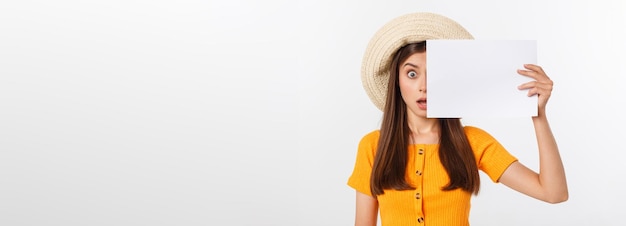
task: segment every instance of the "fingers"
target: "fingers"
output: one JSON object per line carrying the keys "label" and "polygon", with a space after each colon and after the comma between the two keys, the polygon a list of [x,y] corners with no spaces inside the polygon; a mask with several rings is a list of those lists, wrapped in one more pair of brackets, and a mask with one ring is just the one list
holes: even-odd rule
{"label": "fingers", "polygon": [[552,91],[553,87],[552,83],[543,83],[535,81],[525,83],[519,86],[518,87],[519,90],[524,90],[528,89],[528,96],[531,96],[536,94],[545,95],[550,95],[551,91]]}
{"label": "fingers", "polygon": [[523,90],[528,89],[535,87],[537,82],[535,81],[531,81],[533,82],[529,82],[519,85],[518,88],[519,90]]}
{"label": "fingers", "polygon": [[538,105],[539,109],[545,109],[547,103],[549,98],[550,98],[553,87],[553,81],[547,76],[545,72],[540,66],[532,64],[525,64],[524,67],[526,69],[518,69],[518,74],[529,77],[534,80],[520,85],[518,87],[519,90],[528,90],[527,96],[532,97],[530,96],[538,95]]}
{"label": "fingers", "polygon": [[524,90],[528,89],[528,96],[539,95],[549,96],[553,88],[553,81],[547,76],[545,72],[540,66],[532,64],[525,64],[524,67],[526,70],[519,69],[518,72],[521,75],[527,76],[534,79],[534,81],[529,82],[519,85],[518,88],[520,90]]}
{"label": "fingers", "polygon": [[545,72],[540,66],[532,64],[525,64],[523,65],[526,70],[520,69],[517,70],[518,74],[533,78],[533,79],[538,80],[550,80],[550,79]]}
{"label": "fingers", "polygon": [[537,87],[548,90],[552,90],[553,84],[554,83],[550,80],[547,80],[543,81],[533,81],[522,84],[518,86],[518,89],[522,90]]}
{"label": "fingers", "polygon": [[530,83],[526,83],[519,86],[518,87],[519,90],[528,90],[528,92],[527,96],[531,96],[536,94],[537,93],[537,89],[535,87],[536,82],[528,82]]}
{"label": "fingers", "polygon": [[528,69],[528,70],[540,72],[540,73],[545,74],[545,73],[542,68],[543,67],[537,66],[539,65],[529,64],[523,64],[524,68]]}

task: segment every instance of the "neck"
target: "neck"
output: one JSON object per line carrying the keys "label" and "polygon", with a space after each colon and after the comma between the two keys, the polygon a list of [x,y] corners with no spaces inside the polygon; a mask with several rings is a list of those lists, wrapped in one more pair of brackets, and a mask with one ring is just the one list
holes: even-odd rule
{"label": "neck", "polygon": [[424,116],[421,116],[414,114],[409,110],[407,110],[407,120],[408,126],[411,132],[410,138],[412,144],[435,144],[439,143],[439,138],[440,124],[438,118],[428,118]]}
{"label": "neck", "polygon": [[409,120],[408,125],[410,129],[413,134],[426,134],[439,131],[439,123],[438,119],[434,118],[430,119],[429,117],[429,119],[419,120]]}
{"label": "neck", "polygon": [[409,127],[413,136],[430,135],[436,135],[438,136],[440,128],[439,120],[436,118],[429,118],[417,116],[409,113],[407,118]]}

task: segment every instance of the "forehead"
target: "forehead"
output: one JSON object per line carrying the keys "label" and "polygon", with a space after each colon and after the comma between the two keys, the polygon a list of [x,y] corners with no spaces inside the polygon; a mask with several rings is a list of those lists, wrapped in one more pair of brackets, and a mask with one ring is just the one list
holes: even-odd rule
{"label": "forehead", "polygon": [[408,63],[413,65],[420,66],[420,67],[425,66],[426,62],[426,52],[417,52],[419,53],[414,53],[407,58],[406,60],[401,63],[401,66],[404,67]]}

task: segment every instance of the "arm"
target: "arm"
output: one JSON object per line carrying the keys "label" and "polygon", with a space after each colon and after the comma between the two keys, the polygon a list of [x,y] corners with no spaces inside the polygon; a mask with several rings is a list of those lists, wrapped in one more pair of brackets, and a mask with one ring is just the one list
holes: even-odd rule
{"label": "arm", "polygon": [[558,203],[568,200],[568,191],[564,169],[556,141],[550,128],[546,114],[545,108],[551,93],[553,84],[541,67],[534,65],[525,65],[526,70],[519,70],[518,73],[535,79],[536,80],[519,86],[519,89],[529,89],[528,96],[538,95],[538,115],[532,118],[535,130],[539,153],[539,164],[540,168],[539,173],[534,172],[522,164],[518,162],[511,164],[501,177],[500,182],[515,190],[535,198],[551,203]]}
{"label": "arm", "polygon": [[357,191],[356,194],[356,213],[355,226],[377,226],[378,201],[374,197],[367,195]]}

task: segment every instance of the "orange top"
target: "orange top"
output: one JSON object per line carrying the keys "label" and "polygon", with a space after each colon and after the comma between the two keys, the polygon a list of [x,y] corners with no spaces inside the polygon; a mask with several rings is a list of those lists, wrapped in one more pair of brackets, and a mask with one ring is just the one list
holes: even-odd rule
{"label": "orange top", "polygon": [[[406,180],[416,190],[408,190],[400,191],[386,189],[384,194],[377,197],[382,225],[386,226],[397,225],[403,226],[418,225],[438,226],[469,225],[469,218],[471,193],[458,189],[444,192],[441,188],[448,184],[449,178],[439,158],[438,151],[438,144],[413,144],[408,149],[408,162],[406,170]],[[485,131],[475,127],[465,126],[464,129],[475,155],[479,169],[486,173],[492,181],[497,183],[500,177],[512,162],[517,161],[498,141]],[[360,192],[371,196],[370,187],[370,176],[380,132],[376,130],[364,136],[359,144],[354,170],[348,181],[349,186]]]}

